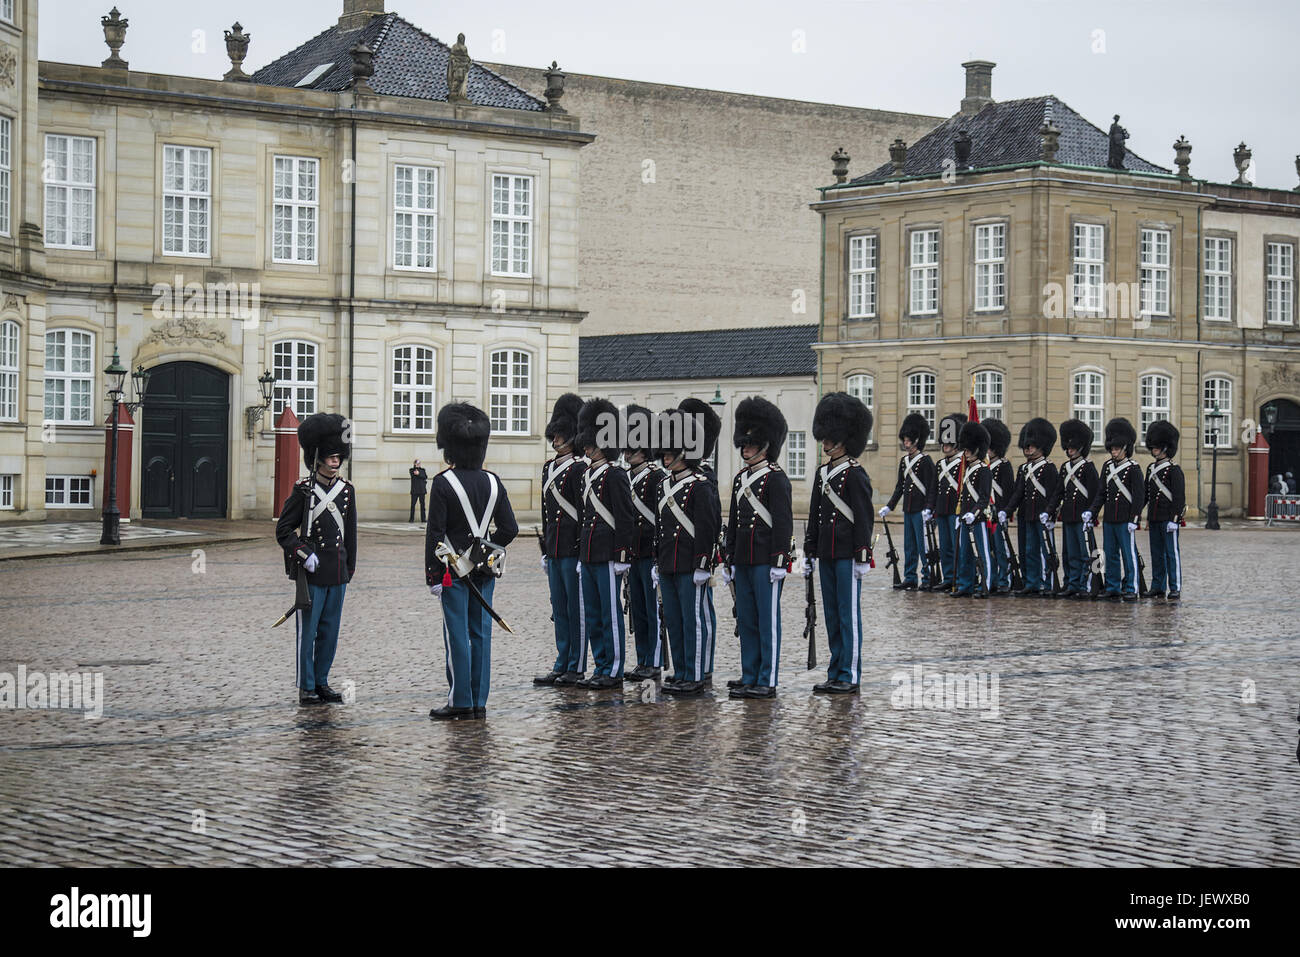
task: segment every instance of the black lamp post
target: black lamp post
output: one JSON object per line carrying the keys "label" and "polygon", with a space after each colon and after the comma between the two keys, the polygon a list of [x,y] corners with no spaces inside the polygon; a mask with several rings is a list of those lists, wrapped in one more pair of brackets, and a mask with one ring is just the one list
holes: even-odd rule
{"label": "black lamp post", "polygon": [[1212,467],[1211,496],[1207,511],[1207,521],[1205,527],[1210,530],[1220,530],[1216,497],[1217,485],[1217,456],[1219,428],[1219,421],[1227,417],[1221,412],[1216,400],[1211,410],[1205,417],[1211,421],[1212,453]]}
{"label": "black lamp post", "polygon": [[246,436],[251,439],[255,436],[256,426],[272,403],[274,385],[277,380],[269,370],[265,370],[263,374],[257,379],[262,397],[262,404],[246,407]]}
{"label": "black lamp post", "polygon": [[120,545],[120,513],[117,502],[118,449],[119,433],[119,408],[125,403],[129,413],[133,413],[143,405],[150,375],[141,365],[131,375],[136,400],[123,402],[124,383],[128,370],[121,365],[116,349],[110,366],[104,370],[109,387],[108,395],[112,400],[109,475],[108,493],[102,516],[102,526],[101,545]]}
{"label": "black lamp post", "polygon": [[[726,401],[721,395],[720,385],[715,386],[715,396],[709,400],[709,404],[715,407],[721,421]],[[725,435],[725,428],[719,438],[719,442],[715,444],[714,455],[714,463],[715,474],[719,469],[721,455],[720,451],[722,444],[722,435]]]}

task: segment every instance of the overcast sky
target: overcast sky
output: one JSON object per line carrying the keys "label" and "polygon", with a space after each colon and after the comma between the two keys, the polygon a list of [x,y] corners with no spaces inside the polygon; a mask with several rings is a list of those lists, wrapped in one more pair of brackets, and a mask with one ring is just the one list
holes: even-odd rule
{"label": "overcast sky", "polygon": [[[1183,133],[1194,144],[1191,173],[1225,183],[1235,176],[1231,153],[1242,139],[1254,150],[1257,184],[1290,189],[1298,184],[1294,158],[1300,151],[1299,66],[1295,45],[1300,32],[1300,3],[1290,0],[1014,0],[616,0],[495,0],[389,0],[386,6],[447,43],[464,31],[473,58],[543,67],[556,60],[569,71],[948,117],[958,109],[965,81],[959,63],[972,58],[994,60],[993,95],[998,101],[1053,93],[1104,130],[1118,112],[1135,153],[1172,170],[1172,143]],[[237,18],[253,38],[245,68],[251,72],[336,22],[344,0],[217,0],[42,0],[41,58],[96,65],[108,54],[98,20],[116,2],[131,23],[122,56],[137,70],[218,78],[229,68],[222,33]],[[826,142],[808,148],[827,153]]]}

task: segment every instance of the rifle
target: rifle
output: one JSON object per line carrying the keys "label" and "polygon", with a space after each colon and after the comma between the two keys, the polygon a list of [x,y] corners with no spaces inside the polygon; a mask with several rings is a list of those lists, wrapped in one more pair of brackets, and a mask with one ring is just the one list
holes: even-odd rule
{"label": "rifle", "polygon": [[963,521],[972,553],[972,557],[976,567],[978,585],[987,593],[991,589],[985,577],[985,569],[977,547],[977,542],[974,535],[974,522],[967,524]]}
{"label": "rifle", "polygon": [[1097,597],[1104,589],[1104,552],[1097,546],[1093,523],[1089,522],[1086,526],[1086,536],[1089,553],[1089,569],[1086,586],[1090,596]]}
{"label": "rifle", "polygon": [[893,584],[896,588],[901,585],[901,580],[899,568],[899,557],[894,545],[887,520],[882,518],[882,522],[886,534],[888,546],[887,557],[887,568],[893,568]]}
{"label": "rifle", "polygon": [[927,544],[927,549],[925,557],[928,570],[931,590],[942,590],[947,584],[944,577],[936,530],[933,519],[925,523]]}
{"label": "rifle", "polygon": [[[296,569],[295,596],[294,604],[272,625],[273,628],[281,626],[294,612],[310,610],[312,603],[307,580],[307,572],[302,564],[298,563]],[[303,519],[299,537],[305,542],[310,531],[310,516],[315,480],[314,471],[304,492]]]}
{"label": "rifle", "polygon": [[666,672],[671,666],[670,652],[664,615],[661,586],[656,585],[657,608],[659,627],[659,639],[663,652],[663,667]]}
{"label": "rifle", "polygon": [[739,637],[738,608],[734,578],[728,580],[728,587],[732,601],[732,611],[734,623],[733,637]]}
{"label": "rifle", "polygon": [[816,604],[815,593],[812,576],[808,575],[806,579],[806,603],[805,614],[806,622],[803,636],[807,639],[807,670],[814,670],[817,666],[815,634],[816,628]]}
{"label": "rifle", "polygon": [[1060,582],[1058,573],[1059,567],[1059,557],[1055,546],[1054,533],[1050,531],[1040,523],[1040,527],[1048,555],[1047,563],[1050,574],[1051,595],[1055,597],[1060,590]]}
{"label": "rifle", "polygon": [[998,523],[998,527],[1001,531],[1007,552],[1011,578],[1011,588],[1015,591],[1024,590],[1024,579],[1020,564],[1014,550],[1007,523]]}
{"label": "rifle", "polygon": [[1136,538],[1134,538],[1133,548],[1138,561],[1138,571],[1139,597],[1146,598],[1148,593],[1148,589],[1145,572],[1145,563],[1136,544]]}

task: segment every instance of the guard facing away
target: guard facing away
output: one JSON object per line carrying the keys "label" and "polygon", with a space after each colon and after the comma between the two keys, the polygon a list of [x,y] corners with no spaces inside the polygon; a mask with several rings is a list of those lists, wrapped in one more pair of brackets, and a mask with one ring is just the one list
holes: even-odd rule
{"label": "guard facing away", "polygon": [[598,439],[604,425],[617,422],[617,408],[604,398],[586,401],[579,414],[576,445],[588,458],[590,467],[584,477],[579,569],[587,634],[595,661],[592,677],[579,681],[578,686],[597,691],[622,687],[626,653],[624,612],[621,603],[622,576],[630,570],[635,522],[628,472],[614,464],[620,455],[618,447],[602,447]]}
{"label": "guard facing away", "polygon": [[297,431],[309,475],[297,483],[281,508],[275,535],[284,552],[286,574],[295,578],[299,565],[305,571],[311,607],[297,610],[296,677],[300,704],[341,703],[343,696],[329,687],[328,678],[336,650],[346,589],[354,574],[357,560],[357,506],[354,486],[338,474],[342,463],[350,454],[350,442],[346,440],[347,420],[339,414],[317,413],[304,418]]}
{"label": "guard facing away", "polygon": [[788,429],[784,415],[773,403],[757,395],[743,399],[736,407],[733,441],[746,465],[734,478],[724,546],[724,581],[734,580],[742,667],[741,679],[727,682],[732,698],[770,698],[776,695],[781,638],[780,598],[789,563],[793,532],[791,481],[777,463]]}
{"label": "guard facing away", "polygon": [[1137,432],[1126,418],[1118,417],[1107,422],[1104,432],[1104,444],[1111,458],[1104,466],[1096,496],[1089,511],[1101,517],[1103,532],[1103,548],[1106,556],[1105,569],[1106,597],[1113,601],[1135,601],[1139,598],[1136,583],[1138,560],[1135,538],[1144,504],[1145,485],[1141,468],[1131,459]]}
{"label": "guard facing away", "polygon": [[1018,444],[1026,460],[1019,468],[1013,490],[1003,513],[999,513],[999,522],[1005,522],[1007,513],[1015,514],[1018,521],[1018,541],[1026,587],[1018,594],[1029,596],[1053,597],[1049,573],[1049,552],[1046,536],[1052,534],[1053,517],[1059,505],[1060,493],[1059,472],[1047,458],[1055,447],[1057,436],[1055,427],[1046,418],[1034,417],[1021,428]]}
{"label": "guard facing away", "polygon": [[1060,468],[1061,495],[1058,515],[1062,526],[1062,548],[1064,563],[1065,597],[1078,600],[1089,599],[1088,574],[1091,558],[1086,536],[1086,526],[1090,525],[1093,517],[1091,509],[1097,493],[1099,482],[1098,472],[1088,457],[1094,438],[1091,428],[1079,419],[1069,419],[1060,425],[1060,441],[1068,459]]}
{"label": "guard facing away", "polygon": [[928,567],[924,559],[926,550],[925,515],[936,480],[936,470],[933,460],[923,452],[930,433],[928,422],[922,414],[913,412],[907,415],[898,433],[902,452],[899,462],[897,483],[888,503],[880,509],[880,517],[883,521],[902,500],[904,535],[904,570],[902,582],[895,589],[914,591],[918,588],[918,566],[919,570],[919,588],[927,591],[930,586]]}
{"label": "guard facing away", "polygon": [[[1014,487],[1015,476],[1013,467],[1006,459],[1011,440],[1010,430],[1001,420],[990,418],[981,421],[989,436],[990,505],[989,514],[994,518],[1005,511]],[[1010,559],[1007,549],[1007,541],[996,527],[991,531],[993,578],[987,590],[990,595],[1006,595],[1010,593],[1012,583]]]}
{"label": "guard facing away", "polygon": [[967,421],[961,428],[958,443],[963,459],[963,473],[957,509],[959,515],[957,570],[955,588],[950,597],[987,598],[990,582],[994,579],[988,531],[987,516],[991,495],[992,472],[983,462],[989,447],[989,434],[982,424]]}
{"label": "guard facing away", "polygon": [[861,400],[841,391],[825,395],[815,410],[812,431],[829,461],[819,468],[811,496],[805,541],[804,576],[810,577],[818,563],[830,657],[827,681],[813,686],[816,694],[853,694],[860,690],[862,630],[860,607],[862,582],[872,565],[871,543],[874,519],[870,478],[855,458],[865,449],[872,424],[872,413]]}
{"label": "guard facing away", "polygon": [[1168,420],[1151,422],[1144,442],[1156,461],[1147,469],[1145,494],[1147,502],[1152,571],[1149,598],[1166,597],[1171,601],[1180,600],[1182,583],[1179,531],[1183,523],[1186,505],[1184,476],[1180,467],[1171,460],[1178,450],[1179,432]]}
{"label": "guard facing away", "polygon": [[958,530],[958,501],[960,494],[960,475],[962,460],[958,444],[960,432],[968,417],[958,412],[944,417],[938,424],[938,433],[943,457],[938,463],[935,488],[925,520],[936,522],[939,539],[940,561],[944,584],[933,583],[932,587],[947,591],[955,589]]}
{"label": "guard facing away", "polygon": [[662,481],[658,506],[657,566],[653,574],[661,591],[670,644],[674,675],[663,682],[664,692],[679,696],[697,696],[705,691],[706,656],[712,640],[707,594],[721,525],[721,511],[717,489],[699,465],[712,454],[722,428],[719,417],[706,402],[689,397],[665,415],[690,415],[703,431],[702,442],[687,450],[684,433],[676,444],[670,437],[661,451],[661,462],[669,473]]}
{"label": "guard facing away", "polygon": [[536,685],[572,685],[582,679],[586,669],[587,648],[578,567],[583,481],[587,465],[573,445],[578,431],[577,419],[584,402],[577,394],[565,393],[556,402],[544,434],[556,454],[542,468],[542,568],[547,576],[557,652],[555,661],[549,673],[533,678]]}
{"label": "guard facing away", "polygon": [[436,441],[450,467],[435,475],[430,484],[429,516],[426,535],[425,572],[431,594],[441,601],[448,687],[447,705],[430,710],[431,719],[485,718],[490,679],[492,600],[495,582],[504,570],[505,547],[517,536],[518,528],[505,487],[497,475],[482,468],[491,429],[487,415],[470,404],[456,403],[444,406],[438,413]]}
{"label": "guard facing away", "polygon": [[[656,589],[653,576],[658,504],[661,484],[666,473],[653,457],[650,430],[654,415],[644,406],[630,404],[625,408],[628,423],[627,444],[623,451],[629,470],[634,518],[629,586],[629,613],[637,655],[637,667],[624,675],[628,680],[637,681],[660,678],[664,661],[663,635],[660,627]],[[639,423],[645,423],[645,431],[636,431]]]}

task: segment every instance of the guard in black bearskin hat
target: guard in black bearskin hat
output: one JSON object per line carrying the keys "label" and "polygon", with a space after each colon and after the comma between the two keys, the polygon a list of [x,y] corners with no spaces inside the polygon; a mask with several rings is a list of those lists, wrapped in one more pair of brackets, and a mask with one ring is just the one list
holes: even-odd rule
{"label": "guard in black bearskin hat", "polygon": [[300,705],[343,701],[342,695],[329,687],[328,676],[335,655],[346,588],[355,571],[357,556],[357,506],[354,486],[338,474],[350,451],[350,423],[339,414],[316,413],[305,418],[297,430],[309,475],[297,483],[281,508],[275,537],[285,553],[286,572],[293,578],[299,563],[305,571],[312,605],[297,612],[296,677]]}
{"label": "guard in black bearskin hat", "polygon": [[657,513],[661,484],[667,473],[654,458],[653,447],[654,415],[645,407],[629,403],[625,412],[626,427],[623,454],[629,470],[635,521],[633,535],[631,567],[629,573],[629,615],[634,636],[637,658],[637,668],[625,674],[628,680],[637,681],[660,678],[664,659],[663,637],[660,627],[654,578]]}
{"label": "guard in black bearskin hat", "polygon": [[1062,526],[1062,550],[1064,563],[1065,597],[1082,600],[1090,597],[1088,586],[1088,571],[1091,558],[1086,542],[1086,527],[1093,520],[1092,503],[1096,497],[1099,481],[1098,471],[1088,457],[1094,437],[1091,428],[1079,419],[1071,419],[1061,423],[1059,436],[1068,461],[1060,468],[1061,490],[1059,516]]}
{"label": "guard in black bearskin hat", "polygon": [[1179,431],[1168,421],[1161,420],[1150,423],[1144,443],[1156,460],[1147,470],[1145,493],[1148,505],[1148,522],[1152,570],[1150,588],[1146,597],[1164,597],[1167,589],[1168,601],[1179,601],[1181,592],[1181,558],[1179,544],[1179,529],[1184,522],[1185,500],[1185,481],[1182,469],[1171,460],[1178,449]]}
{"label": "guard in black bearskin hat", "polygon": [[578,572],[579,534],[581,519],[583,480],[587,465],[573,445],[578,431],[577,419],[584,401],[574,393],[565,393],[556,402],[544,434],[556,454],[542,468],[542,567],[547,576],[558,657],[549,673],[533,678],[536,685],[571,685],[582,679],[586,668],[586,646]]}
{"label": "guard in black bearskin hat", "polygon": [[783,581],[788,571],[793,534],[792,493],[789,479],[777,462],[787,433],[787,421],[777,406],[760,396],[750,396],[736,405],[733,444],[738,448],[745,466],[734,478],[724,546],[723,584],[734,580],[742,672],[741,679],[728,682],[731,698],[770,698],[776,695],[781,637],[780,602]]}
{"label": "guard in black bearskin hat", "polygon": [[582,523],[580,534],[579,571],[587,638],[595,659],[592,677],[579,681],[577,686],[595,690],[621,688],[625,663],[625,623],[621,600],[621,579],[630,569],[635,522],[628,472],[614,464],[619,456],[617,408],[605,398],[588,400],[579,413],[576,445],[588,458],[590,465],[584,477]]}
{"label": "guard in black bearskin hat", "polygon": [[[1014,487],[1014,470],[1006,458],[1011,439],[1009,428],[1000,419],[990,418],[981,421],[989,436],[990,506],[990,516],[1000,524],[1003,520],[997,517],[1004,513]],[[1008,595],[1011,590],[1011,569],[1005,540],[995,525],[990,531],[992,551],[993,580],[987,589],[990,595]]]}
{"label": "guard in black bearskin hat", "polygon": [[432,709],[429,716],[436,719],[485,718],[490,677],[492,617],[489,610],[495,583],[502,573],[506,546],[517,536],[518,528],[505,488],[499,476],[482,468],[491,430],[490,421],[483,411],[464,402],[446,405],[438,413],[436,441],[450,467],[437,474],[431,481],[425,558],[426,580],[432,595],[441,601],[449,692],[446,706]]}
{"label": "guard in black bearskin hat", "polygon": [[1105,465],[1091,511],[1101,518],[1103,529],[1103,548],[1106,558],[1106,596],[1113,601],[1138,601],[1136,580],[1138,561],[1135,538],[1145,500],[1145,486],[1141,468],[1131,459],[1137,432],[1126,418],[1118,417],[1107,422],[1104,432],[1105,447],[1112,457]]}
{"label": "guard in black bearskin hat", "polygon": [[805,541],[804,576],[811,577],[816,560],[820,562],[820,580],[830,655],[827,681],[814,686],[815,693],[846,694],[858,692],[860,683],[862,631],[860,609],[861,583],[871,567],[874,514],[871,500],[872,490],[868,474],[856,460],[866,446],[872,423],[872,413],[861,400],[841,391],[824,395],[815,410],[812,431],[829,461],[819,468],[811,496]]}
{"label": "guard in black bearskin hat", "polygon": [[[1059,505],[1060,487],[1058,470],[1047,458],[1054,448],[1057,439],[1056,428],[1046,418],[1034,417],[1021,428],[1018,444],[1026,459],[1018,471],[1014,488],[1006,505],[1006,513],[1015,513],[1018,520],[1018,536],[1025,588],[1016,594],[1031,596],[1053,597],[1048,564],[1049,553],[1045,536],[1053,534],[1053,517]],[[998,520],[1006,521],[1001,513]]]}
{"label": "guard in black bearskin hat", "polygon": [[938,424],[938,434],[943,457],[937,465],[935,489],[929,507],[922,515],[926,522],[934,521],[938,532],[940,560],[944,582],[931,582],[932,590],[950,591],[955,588],[959,516],[958,505],[962,457],[959,446],[960,431],[968,417],[960,412],[944,416]]}
{"label": "guard in black bearskin hat", "polygon": [[968,421],[962,425],[958,440],[964,466],[958,505],[958,516],[961,524],[958,529],[957,571],[954,591],[949,596],[986,598],[993,575],[987,520],[991,497],[991,470],[983,463],[989,447],[989,434],[982,424]]}
{"label": "guard in black bearskin hat", "polygon": [[664,692],[681,696],[700,695],[705,689],[704,675],[711,670],[712,623],[708,614],[710,582],[721,524],[721,511],[717,489],[700,467],[716,446],[722,423],[708,403],[689,397],[660,418],[661,463],[670,473],[663,479],[658,507],[659,525],[655,582],[661,589],[666,626],[668,630],[674,675],[663,683]]}
{"label": "guard in black bearskin hat", "polygon": [[903,505],[904,547],[904,571],[902,584],[893,587],[905,590],[916,590],[918,586],[918,565],[920,587],[926,591],[930,586],[928,566],[924,559],[926,545],[924,513],[929,507],[936,480],[936,470],[933,460],[923,452],[930,433],[928,422],[922,414],[913,412],[904,419],[899,434],[903,454],[900,458],[896,486],[888,502],[880,511],[880,519],[885,519],[902,499]]}

